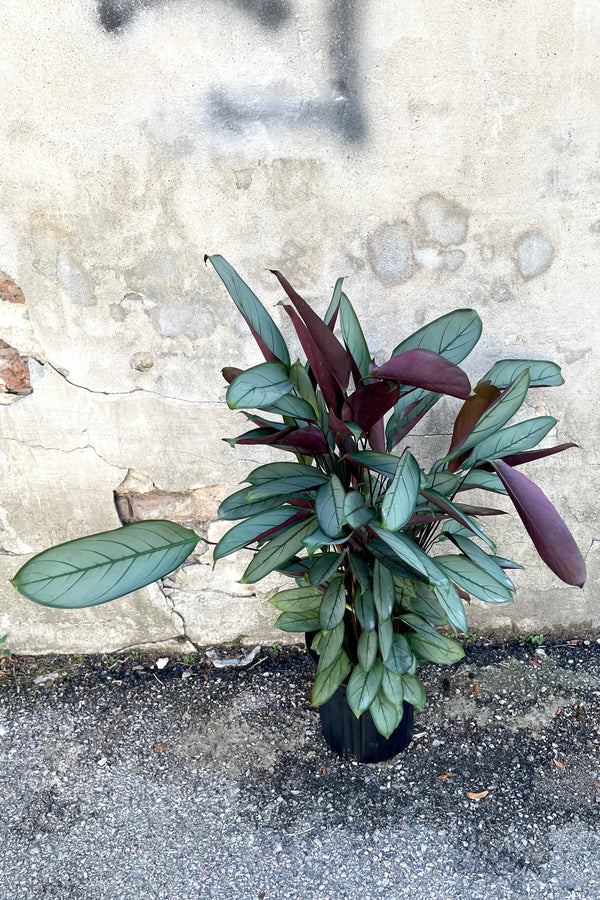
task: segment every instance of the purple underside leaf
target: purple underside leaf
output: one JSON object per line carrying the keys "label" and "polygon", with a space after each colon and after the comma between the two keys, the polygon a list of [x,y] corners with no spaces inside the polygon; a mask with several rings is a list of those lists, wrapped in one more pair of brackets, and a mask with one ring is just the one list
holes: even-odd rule
{"label": "purple underside leaf", "polygon": [[374,369],[371,374],[376,377],[424,389],[465,399],[469,396],[471,389],[469,381],[465,373],[456,365],[433,351],[423,348],[413,348],[393,357],[381,366]]}
{"label": "purple underside leaf", "polygon": [[[285,436],[295,430],[295,426],[290,426],[280,430],[260,428],[246,433],[235,440],[235,444],[250,445],[275,445],[281,441]],[[223,440],[228,442],[228,438]]]}
{"label": "purple underside leaf", "polygon": [[585,562],[571,534],[563,520],[539,487],[520,472],[514,469],[503,460],[495,460],[493,466],[505,487],[542,560],[565,583],[581,587],[585,584],[586,572]]}
{"label": "purple underside leaf", "polygon": [[398,400],[400,392],[399,385],[391,385],[383,381],[361,386],[347,398],[345,418],[356,423],[364,431],[369,431],[395,404]]}
{"label": "purple underside leaf", "polygon": [[271,270],[278,280],[303,320],[314,343],[326,360],[333,375],[344,391],[348,386],[351,370],[351,356],[340,343],[322,319],[316,314],[305,300],[294,290],[281,273],[276,270]]}
{"label": "purple underside leaf", "polygon": [[230,385],[236,377],[241,374],[243,370],[239,368],[235,367],[226,367],[222,369],[222,374],[225,379]]}
{"label": "purple underside leaf", "polygon": [[339,410],[343,397],[341,388],[330,370],[326,359],[313,339],[305,324],[296,311],[288,306],[283,306],[291,319],[301,344],[327,405],[332,409]]}
{"label": "purple underside leaf", "polygon": [[311,425],[304,428],[289,431],[285,435],[278,443],[300,451],[312,454],[322,454],[327,452],[328,447],[327,442],[322,430],[316,426]]}
{"label": "purple underside leaf", "polygon": [[571,442],[558,445],[554,447],[517,453],[503,457],[504,462],[512,467],[536,460],[545,457],[555,454],[574,447],[579,447],[576,443]]}
{"label": "purple underside leaf", "polygon": [[383,418],[379,418],[370,429],[368,435],[369,443],[372,449],[378,452],[385,452],[386,448],[385,427]]}

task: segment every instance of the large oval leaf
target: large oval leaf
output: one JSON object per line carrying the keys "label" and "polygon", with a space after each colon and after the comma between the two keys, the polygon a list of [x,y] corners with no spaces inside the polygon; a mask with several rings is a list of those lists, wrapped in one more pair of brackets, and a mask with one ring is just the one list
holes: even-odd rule
{"label": "large oval leaf", "polygon": [[118,529],[81,538],[52,547],[33,557],[20,569],[11,582],[20,593],[36,603],[50,607],[71,609],[95,606],[127,594],[151,583],[175,570],[192,552],[199,540],[198,534],[178,524],[163,520],[150,520],[130,524]]}

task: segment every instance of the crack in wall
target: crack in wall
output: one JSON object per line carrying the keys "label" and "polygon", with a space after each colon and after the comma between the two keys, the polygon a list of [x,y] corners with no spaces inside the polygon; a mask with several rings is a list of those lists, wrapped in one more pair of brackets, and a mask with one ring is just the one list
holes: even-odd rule
{"label": "crack in wall", "polygon": [[58,447],[54,447],[38,444],[32,444],[25,440],[12,437],[8,437],[2,436],[0,440],[10,442],[14,442],[29,449],[38,449],[66,454],[70,454],[76,452],[89,449],[102,461],[112,468],[116,468],[124,471],[128,470],[126,466],[113,463],[101,455],[90,443],[78,446],[68,449]]}
{"label": "crack in wall", "polygon": [[199,408],[227,408],[224,401],[214,400],[203,401],[199,400],[189,400],[184,398],[167,395],[160,392],[140,387],[128,391],[114,392],[95,390],[84,385],[75,382],[70,379],[54,365],[49,362],[42,362],[36,359],[43,367],[48,367],[71,386],[87,392],[94,396],[115,397],[124,397],[136,394],[145,394],[166,400]]}

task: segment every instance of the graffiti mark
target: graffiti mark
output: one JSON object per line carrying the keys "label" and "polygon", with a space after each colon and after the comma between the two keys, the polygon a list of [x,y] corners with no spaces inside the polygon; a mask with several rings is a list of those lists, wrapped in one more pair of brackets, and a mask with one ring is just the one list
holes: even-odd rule
{"label": "graffiti mark", "polygon": [[[235,91],[223,86],[214,86],[207,92],[204,107],[209,123],[215,130],[234,136],[244,136],[252,126],[283,127],[291,129],[314,128],[331,131],[347,143],[360,144],[366,136],[366,118],[363,108],[360,63],[360,0],[323,0],[326,5],[325,51],[328,61],[328,76],[309,99],[300,94],[286,93],[276,84],[263,89],[250,86]],[[273,31],[286,24],[292,18],[292,6],[289,0],[220,0],[252,17],[263,27]],[[100,0],[98,7],[100,23],[107,32],[120,33],[141,10],[161,4],[165,0]]]}
{"label": "graffiti mark", "polygon": [[[100,23],[104,29],[110,32],[117,32],[127,27],[139,12],[163,4],[165,0],[101,0],[98,4],[98,14]],[[291,8],[289,0],[220,0],[254,18],[262,26],[271,30],[276,30],[291,17]]]}

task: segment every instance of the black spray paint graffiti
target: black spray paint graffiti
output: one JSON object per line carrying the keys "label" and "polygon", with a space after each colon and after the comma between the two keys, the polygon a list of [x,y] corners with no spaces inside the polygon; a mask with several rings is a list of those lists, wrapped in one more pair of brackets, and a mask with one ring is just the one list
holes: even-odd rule
{"label": "black spray paint graffiti", "polygon": [[[234,135],[241,135],[254,124],[292,128],[318,127],[332,131],[348,143],[361,143],[365,137],[366,125],[362,102],[359,45],[359,18],[360,0],[326,0],[327,30],[325,37],[330,72],[327,85],[321,90],[319,98],[307,100],[299,96],[283,95],[278,87],[260,92],[252,88],[234,93],[226,88],[211,88],[207,98],[207,111],[209,120],[214,127]],[[267,30],[275,31],[285,26],[292,19],[292,6],[289,0],[220,0],[248,15]],[[98,11],[100,24],[107,32],[119,34],[140,11],[162,4],[165,0],[99,0]]]}

